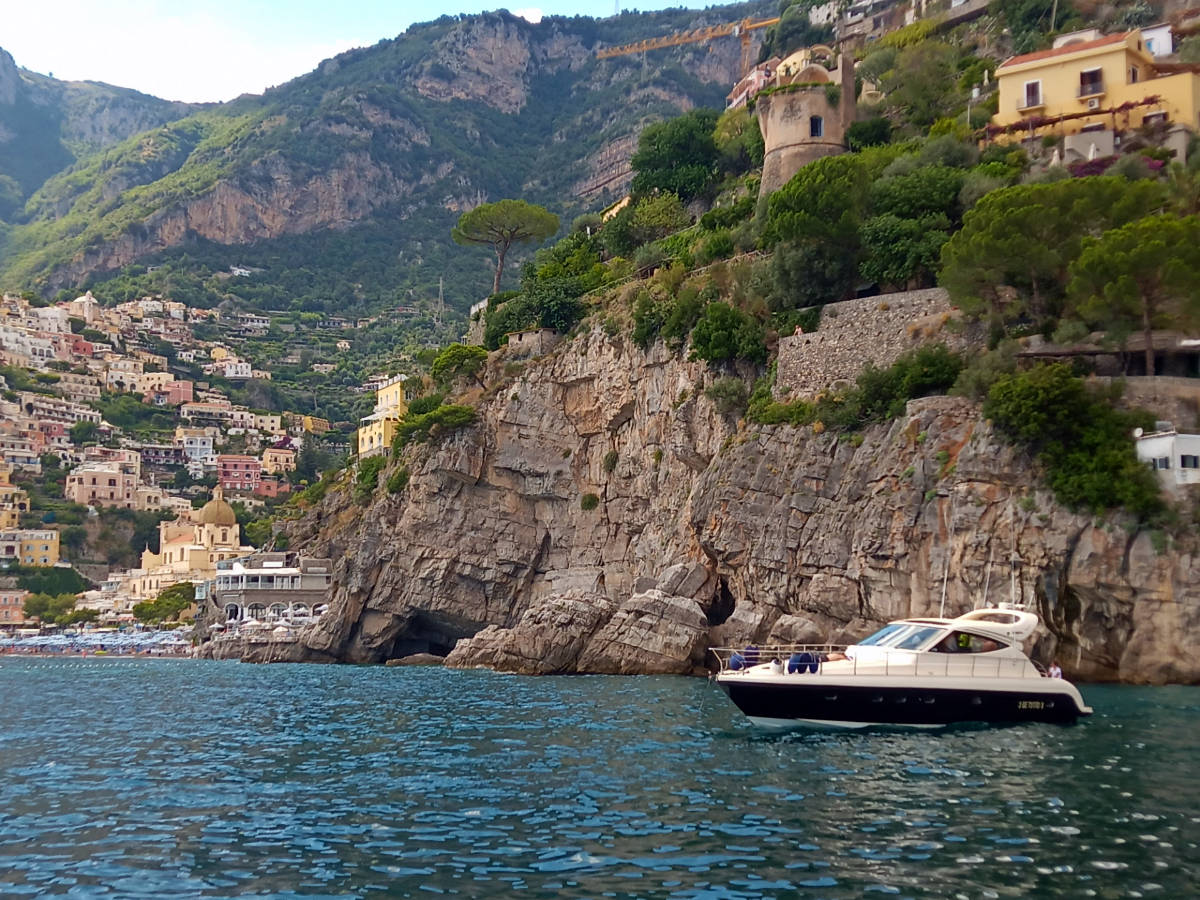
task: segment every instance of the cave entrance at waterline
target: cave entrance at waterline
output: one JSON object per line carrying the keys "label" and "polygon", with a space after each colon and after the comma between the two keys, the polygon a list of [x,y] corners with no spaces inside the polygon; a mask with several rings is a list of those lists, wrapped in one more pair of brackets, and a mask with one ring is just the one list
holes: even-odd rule
{"label": "cave entrance at waterline", "polygon": [[460,638],[473,636],[474,630],[452,628],[447,623],[438,621],[422,613],[417,613],[409,619],[392,640],[383,657],[383,661],[424,653],[445,658]]}

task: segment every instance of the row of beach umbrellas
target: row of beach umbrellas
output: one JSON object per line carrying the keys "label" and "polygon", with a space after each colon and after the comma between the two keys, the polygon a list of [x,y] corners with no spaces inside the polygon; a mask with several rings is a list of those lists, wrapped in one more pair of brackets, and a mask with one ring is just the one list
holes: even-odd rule
{"label": "row of beach umbrellas", "polygon": [[25,636],[0,636],[0,651],[13,652],[48,653],[104,651],[113,654],[126,654],[152,652],[183,652],[191,646],[191,626],[185,626],[174,630],[138,631],[86,631],[75,633],[60,633]]}

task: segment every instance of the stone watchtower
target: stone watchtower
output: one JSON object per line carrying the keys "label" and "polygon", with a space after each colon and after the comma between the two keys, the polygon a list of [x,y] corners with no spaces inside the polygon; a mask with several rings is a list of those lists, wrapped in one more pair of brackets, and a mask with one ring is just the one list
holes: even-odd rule
{"label": "stone watchtower", "polygon": [[[764,139],[765,151],[760,196],[766,196],[783,186],[803,166],[825,156],[840,154],[846,150],[845,133],[855,120],[856,100],[853,57],[846,53],[837,54],[823,45],[797,51],[781,62],[773,79],[756,99],[756,113]],[[832,68],[826,66],[835,56],[838,63]]]}

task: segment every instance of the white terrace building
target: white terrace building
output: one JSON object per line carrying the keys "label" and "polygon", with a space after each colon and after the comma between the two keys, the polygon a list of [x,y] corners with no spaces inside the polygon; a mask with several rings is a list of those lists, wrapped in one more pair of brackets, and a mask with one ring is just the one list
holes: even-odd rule
{"label": "white terrace building", "polygon": [[1178,491],[1185,485],[1200,484],[1200,434],[1178,434],[1169,423],[1159,423],[1161,430],[1137,436],[1136,449],[1138,458],[1151,466],[1156,472],[1164,488],[1170,491]]}

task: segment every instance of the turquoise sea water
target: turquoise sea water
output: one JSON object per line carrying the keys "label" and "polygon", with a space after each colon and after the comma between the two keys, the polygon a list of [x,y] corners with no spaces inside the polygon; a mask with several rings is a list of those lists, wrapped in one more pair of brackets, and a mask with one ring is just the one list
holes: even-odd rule
{"label": "turquoise sea water", "polygon": [[450,670],[246,665],[178,660],[4,660],[0,669],[0,896],[135,897],[643,897],[710,898],[908,896],[1017,897],[1184,897],[1200,893],[1199,689],[1083,687],[1097,714],[1076,727],[1034,726],[933,732],[764,735],[749,727],[725,697],[703,680],[678,678],[529,678]]}

